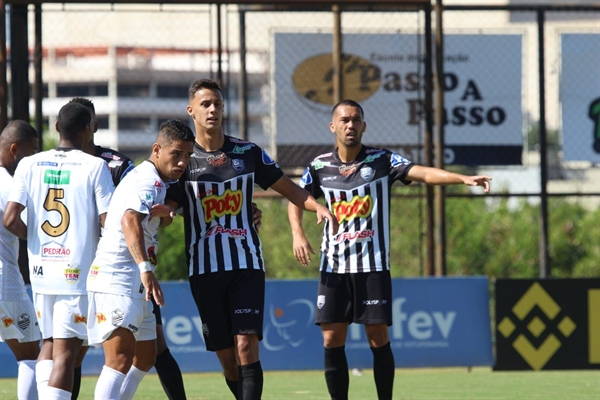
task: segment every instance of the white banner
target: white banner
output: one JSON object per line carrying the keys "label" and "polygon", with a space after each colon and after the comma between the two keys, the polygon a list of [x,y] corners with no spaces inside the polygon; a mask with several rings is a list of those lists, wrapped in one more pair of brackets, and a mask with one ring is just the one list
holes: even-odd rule
{"label": "white banner", "polygon": [[600,34],[561,34],[561,64],[560,97],[562,124],[563,151],[565,160],[576,161],[590,161],[594,163],[600,163]]}
{"label": "white banner", "polygon": [[[513,155],[494,164],[520,163],[523,142],[522,83],[522,36],[517,34],[505,35],[445,35],[445,93],[446,115],[445,138],[446,146],[460,148],[466,156],[469,148],[488,148],[490,156],[499,149],[512,151]],[[420,146],[422,142],[423,122],[419,118],[424,97],[424,65],[417,62],[418,41],[423,37],[413,34],[343,34],[343,54],[344,97],[358,101],[364,108],[367,127],[364,138],[365,143],[384,146]],[[309,33],[274,33],[272,83],[275,89],[274,110],[276,140],[278,145],[333,144],[334,140],[329,128],[333,89],[331,56],[332,38],[331,34]],[[474,154],[481,159],[482,154]]]}

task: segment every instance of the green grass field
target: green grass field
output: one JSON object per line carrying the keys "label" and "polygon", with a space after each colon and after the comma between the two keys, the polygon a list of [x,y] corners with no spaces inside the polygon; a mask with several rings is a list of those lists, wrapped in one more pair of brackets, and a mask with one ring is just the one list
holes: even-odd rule
{"label": "green grass field", "polygon": [[[475,368],[469,372],[466,368],[444,368],[442,369],[398,369],[396,373],[394,392],[394,398],[399,400],[502,399],[513,400],[520,399],[600,400],[600,371],[555,371],[533,372],[493,372],[488,368]],[[328,399],[322,371],[279,371],[265,373],[263,399]],[[217,373],[184,374],[188,399],[233,399],[225,384],[222,375]],[[350,399],[376,399],[372,370],[364,370],[362,376],[350,376]],[[166,397],[155,374],[149,374],[142,383],[136,395],[136,400],[155,399],[165,399]],[[16,379],[0,379],[0,400],[16,400]],[[93,392],[97,377],[83,377],[80,400],[93,399]]]}

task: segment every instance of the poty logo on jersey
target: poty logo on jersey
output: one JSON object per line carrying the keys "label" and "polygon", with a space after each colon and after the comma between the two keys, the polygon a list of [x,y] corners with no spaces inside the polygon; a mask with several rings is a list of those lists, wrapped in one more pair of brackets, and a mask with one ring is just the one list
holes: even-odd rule
{"label": "poty logo on jersey", "polygon": [[410,161],[402,157],[396,153],[393,153],[391,159],[391,163],[392,167],[396,167],[403,164],[408,164],[411,162]]}
{"label": "poty logo on jersey", "polygon": [[85,324],[87,323],[87,319],[86,316],[81,315],[77,314],[74,314],[74,323],[81,323]]}
{"label": "poty logo on jersey", "polygon": [[213,195],[203,198],[201,202],[205,212],[205,223],[224,215],[236,215],[240,212],[243,198],[243,195],[241,190],[232,191],[228,188],[222,196]]}
{"label": "poty logo on jersey", "polygon": [[375,237],[375,230],[364,230],[366,231],[349,232],[345,232],[338,235],[336,239],[336,243],[341,243],[347,241],[353,241],[360,242],[367,241],[371,240],[371,238]]}
{"label": "poty logo on jersey", "polygon": [[8,317],[6,317],[2,319],[2,322],[5,328],[7,328],[14,323],[13,319]]}
{"label": "poty logo on jersey", "polygon": [[88,278],[89,280],[93,280],[96,279],[100,271],[101,267],[93,265],[92,265],[90,269]]}
{"label": "poty logo on jersey", "polygon": [[347,177],[356,172],[356,164],[353,164],[349,165],[342,165],[339,167],[339,171],[342,176]]}
{"label": "poty logo on jersey", "polygon": [[274,159],[272,159],[267,152],[263,150],[262,153],[262,160],[265,165],[275,165],[278,167],[279,167],[276,163]]}
{"label": "poty logo on jersey", "polygon": [[308,185],[310,185],[313,181],[312,176],[310,173],[309,169],[307,168],[302,176],[300,181],[299,186],[303,188]]}
{"label": "poty logo on jersey", "polygon": [[60,243],[54,242],[49,242],[40,246],[42,247],[41,252],[42,258],[60,258],[69,257],[71,253],[71,249],[63,247]]}
{"label": "poty logo on jersey", "polygon": [[332,204],[332,209],[334,214],[340,223],[346,220],[350,220],[354,218],[365,218],[370,215],[373,207],[373,201],[370,195],[364,196],[366,197],[355,196],[349,201],[340,201]]}
{"label": "poty logo on jersey", "polygon": [[237,239],[245,238],[247,235],[247,229],[231,228],[227,228],[217,225],[210,228],[204,237],[208,237],[219,234],[224,234]]}
{"label": "poty logo on jersey", "polygon": [[216,155],[209,155],[207,158],[207,162],[214,167],[218,167],[226,163],[228,159],[224,152],[222,152]]}
{"label": "poty logo on jersey", "polygon": [[51,170],[49,169],[44,171],[44,177],[43,179],[44,183],[49,184],[57,185],[64,184],[69,184],[70,180],[70,171],[66,170],[65,171],[59,170]]}
{"label": "poty logo on jersey", "polygon": [[66,282],[70,284],[74,284],[78,282],[81,270],[79,269],[77,264],[73,264],[68,268],[64,270],[64,274],[65,276]]}

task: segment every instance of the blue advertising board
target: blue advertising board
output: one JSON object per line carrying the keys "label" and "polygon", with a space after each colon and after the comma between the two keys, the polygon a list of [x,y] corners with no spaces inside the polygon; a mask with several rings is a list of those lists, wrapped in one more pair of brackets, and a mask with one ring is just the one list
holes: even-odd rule
{"label": "blue advertising board", "polygon": [[[396,367],[493,366],[489,304],[488,282],[486,277],[450,278],[421,278],[393,279],[393,324],[389,329]],[[314,323],[317,292],[317,280],[268,280],[266,286],[264,329],[260,352],[263,369],[274,370],[322,369],[323,364],[323,348],[320,330]],[[202,336],[202,324],[187,283],[163,282],[162,286],[166,303],[162,310],[163,328],[170,350],[184,372],[220,371],[221,367],[215,355],[207,351]],[[353,324],[349,328],[346,350],[350,368],[372,368],[372,355],[362,326]],[[83,365],[83,374],[99,375],[104,361],[102,348],[90,348]],[[0,346],[0,377],[16,376],[17,366],[12,355],[3,342]]]}

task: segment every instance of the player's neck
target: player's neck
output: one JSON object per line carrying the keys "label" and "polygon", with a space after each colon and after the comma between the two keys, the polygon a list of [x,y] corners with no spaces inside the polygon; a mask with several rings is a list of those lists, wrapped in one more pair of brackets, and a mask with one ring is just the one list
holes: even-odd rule
{"label": "player's neck", "polygon": [[211,132],[204,130],[196,130],[196,142],[205,150],[209,152],[219,150],[223,147],[224,143],[224,134],[221,128],[217,131]]}
{"label": "player's neck", "polygon": [[95,144],[93,140],[89,141],[84,148],[84,152],[88,154],[93,155],[95,154]]}
{"label": "player's neck", "polygon": [[338,150],[338,156],[341,162],[348,163],[354,161],[355,161],[362,148],[362,143],[361,145],[352,147],[342,146],[338,147],[337,152]]}

